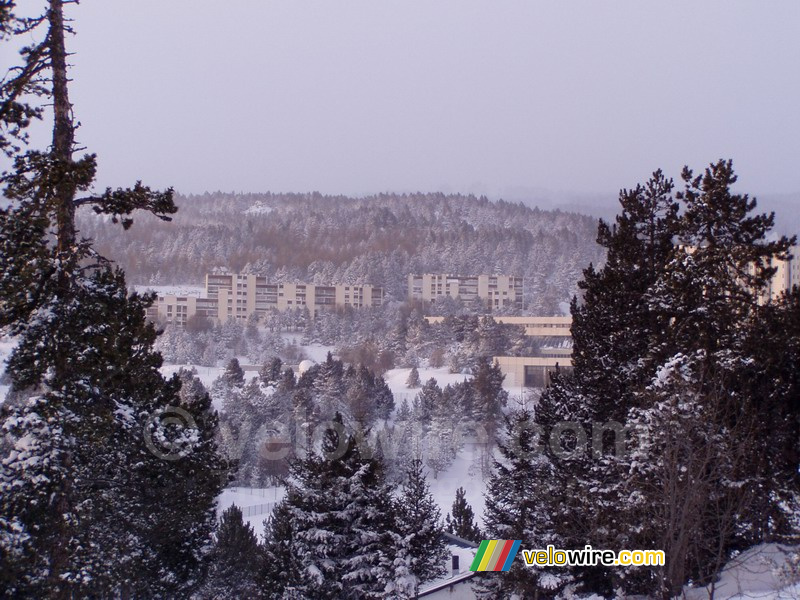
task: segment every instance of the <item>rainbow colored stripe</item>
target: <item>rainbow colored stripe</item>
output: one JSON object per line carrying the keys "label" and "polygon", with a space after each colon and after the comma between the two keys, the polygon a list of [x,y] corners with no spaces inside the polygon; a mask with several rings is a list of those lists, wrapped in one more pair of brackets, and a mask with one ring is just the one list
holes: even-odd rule
{"label": "rainbow colored stripe", "polygon": [[513,561],[520,547],[521,540],[483,540],[480,545],[474,560],[470,567],[470,571],[493,571],[508,572]]}

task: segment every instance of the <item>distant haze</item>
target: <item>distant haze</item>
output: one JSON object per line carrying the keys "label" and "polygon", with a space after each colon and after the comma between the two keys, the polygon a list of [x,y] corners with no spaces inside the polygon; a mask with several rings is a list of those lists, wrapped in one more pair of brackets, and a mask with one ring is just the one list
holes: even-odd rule
{"label": "distant haze", "polygon": [[[81,125],[79,141],[100,157],[99,185],[124,185],[140,178],[152,186],[173,186],[185,193],[208,191],[319,191],[325,193],[363,194],[384,191],[460,191],[527,200],[561,198],[563,203],[612,204],[619,188],[633,186],[659,167],[676,178],[685,163],[698,169],[719,158],[733,158],[743,190],[760,194],[794,194],[800,187],[800,1],[689,1],[379,0],[228,0],[86,0],[68,10],[75,20],[72,99]],[[787,205],[799,207],[796,194]]]}

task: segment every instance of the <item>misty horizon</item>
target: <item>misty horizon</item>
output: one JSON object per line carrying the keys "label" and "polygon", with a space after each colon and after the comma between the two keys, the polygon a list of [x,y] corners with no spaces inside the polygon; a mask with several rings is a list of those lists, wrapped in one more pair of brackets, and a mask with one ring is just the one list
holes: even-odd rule
{"label": "misty horizon", "polygon": [[[620,2],[609,6],[589,2],[540,6],[518,3],[500,6],[480,1],[437,3],[407,2],[334,4],[236,1],[222,14],[209,3],[139,1],[135,3],[112,1],[68,7],[78,34],[67,40],[74,67],[71,97],[80,126],[77,141],[99,157],[98,187],[128,185],[137,178],[154,187],[171,186],[186,194],[217,190],[250,192],[319,190],[322,194],[359,196],[383,192],[459,192],[533,203],[573,196],[578,202],[615,201],[619,190],[646,180],[656,168],[677,179],[684,164],[698,171],[720,158],[732,158],[739,177],[738,190],[758,196],[786,195],[796,207],[800,176],[793,159],[800,154],[800,118],[795,101],[800,93],[800,41],[795,34],[800,5],[792,2],[770,3],[770,11],[747,2],[671,3]],[[48,131],[41,125],[33,137],[34,147],[47,141]]]}

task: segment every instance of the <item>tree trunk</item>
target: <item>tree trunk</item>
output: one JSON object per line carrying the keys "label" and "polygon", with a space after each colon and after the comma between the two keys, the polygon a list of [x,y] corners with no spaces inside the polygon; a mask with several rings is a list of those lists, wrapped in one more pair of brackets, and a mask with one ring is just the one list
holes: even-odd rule
{"label": "tree trunk", "polygon": [[[63,0],[50,0],[50,8],[48,13],[49,27],[49,52],[52,70],[52,83],[54,118],[52,150],[53,157],[64,173],[71,163],[74,140],[74,129],[71,106],[68,94],[67,58],[63,12]],[[57,183],[54,197],[57,216],[57,247],[60,254],[67,254],[73,248],[76,236],[74,219],[75,209],[74,205],[75,187],[71,177],[64,177]]]}
{"label": "tree trunk", "polygon": [[[63,303],[68,297],[72,287],[72,269],[68,267],[75,243],[74,199],[76,189],[72,176],[72,155],[74,140],[74,129],[71,106],[68,94],[67,55],[65,44],[65,30],[63,12],[63,0],[49,0],[48,22],[49,27],[47,44],[52,72],[52,94],[54,117],[52,148],[51,156],[61,175],[55,186],[53,200],[56,217],[57,251],[61,266],[58,275],[58,296]],[[52,510],[61,517],[56,520],[52,550],[50,558],[50,580],[48,587],[52,598],[71,598],[70,586],[59,577],[67,570],[70,548],[70,527],[64,518],[72,512],[71,491],[71,482],[66,480],[64,486],[52,502]],[[62,380],[61,375],[68,371],[70,357],[59,351],[55,367],[57,381]],[[64,456],[64,468],[69,469],[71,465],[71,456]]]}

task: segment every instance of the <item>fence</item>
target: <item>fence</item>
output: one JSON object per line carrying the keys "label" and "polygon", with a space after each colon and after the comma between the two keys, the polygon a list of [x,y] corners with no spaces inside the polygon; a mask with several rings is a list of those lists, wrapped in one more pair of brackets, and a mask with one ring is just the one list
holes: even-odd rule
{"label": "fence", "polygon": [[256,516],[272,512],[276,505],[275,501],[268,503],[249,506],[241,508],[242,514],[244,518]]}
{"label": "fence", "polygon": [[234,493],[243,494],[261,497],[271,497],[275,501],[279,500],[283,495],[284,491],[282,488],[273,487],[269,488],[262,488],[240,487],[233,487],[227,489]]}

